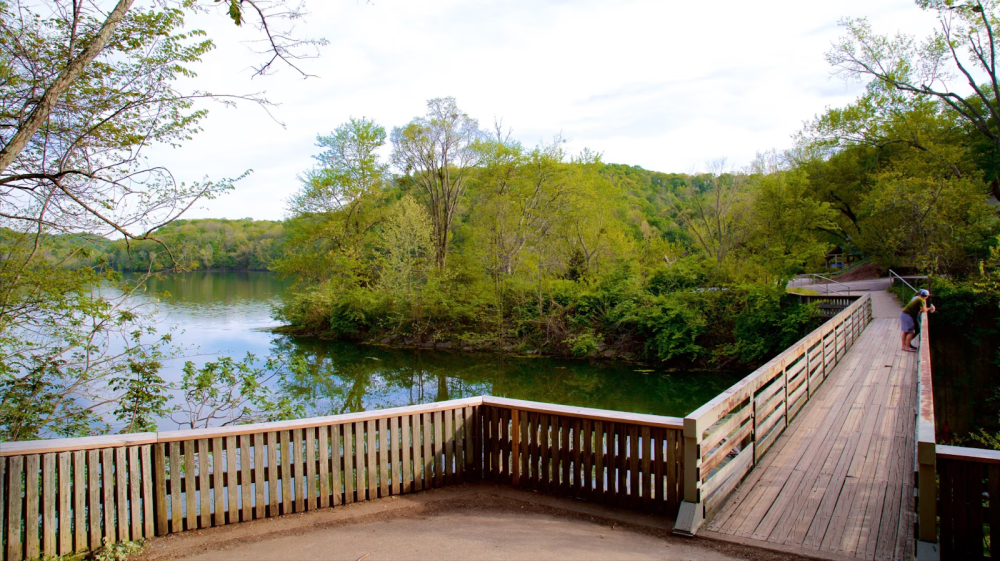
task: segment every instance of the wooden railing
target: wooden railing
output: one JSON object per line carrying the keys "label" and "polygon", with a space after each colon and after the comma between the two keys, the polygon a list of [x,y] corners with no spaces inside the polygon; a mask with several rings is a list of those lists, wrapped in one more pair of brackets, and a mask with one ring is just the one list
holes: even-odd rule
{"label": "wooden railing", "polygon": [[684,458],[683,499],[674,530],[677,534],[694,535],[701,523],[716,510],[785,429],[788,423],[809,399],[871,320],[871,297],[867,293],[810,334],[684,419]]}
{"label": "wooden railing", "polygon": [[917,560],[961,560],[1000,556],[991,554],[992,545],[1000,544],[1000,507],[991,503],[993,498],[1000,500],[1000,451],[987,450],[936,444],[934,400],[927,313],[921,317],[920,353],[918,368],[918,387],[919,409],[917,413],[916,443],[917,447],[916,469],[918,502],[918,525]]}
{"label": "wooden railing", "polygon": [[[1000,497],[1000,451],[975,449],[942,445],[938,445],[936,455],[939,490],[938,507],[940,515],[940,534],[939,551],[941,560],[960,559],[981,559],[988,555],[992,556],[990,544],[1000,544],[1000,506],[992,505],[992,497]],[[921,521],[921,541],[927,542],[923,533],[923,521]]]}
{"label": "wooden railing", "polygon": [[520,487],[625,507],[674,514],[679,503],[683,476],[682,419],[486,397],[478,397],[432,404],[345,415],[221,428],[0,444],[0,560],[13,561],[96,550],[100,545],[248,521],[425,490],[483,477]]}
{"label": "wooden railing", "polygon": [[479,471],[475,420],[482,397],[347,415],[221,428],[0,444],[0,526],[3,530],[2,559],[9,561],[69,554],[99,548],[104,541],[112,543],[281,515],[440,487],[462,481]]}
{"label": "wooden railing", "polygon": [[823,317],[833,317],[862,297],[858,295],[851,296],[843,295],[829,296],[819,295],[796,295],[800,303],[816,303],[820,313]]}
{"label": "wooden railing", "polygon": [[916,457],[915,470],[917,494],[917,559],[934,559],[938,558],[937,487],[937,455],[932,370],[930,352],[928,316],[925,312],[920,319],[919,353],[917,375],[917,389],[918,409],[916,413]]}
{"label": "wooden railing", "polygon": [[679,506],[683,474],[682,419],[544,404],[483,396],[483,405],[479,408],[484,446],[484,477],[506,484],[618,506],[673,514]]}

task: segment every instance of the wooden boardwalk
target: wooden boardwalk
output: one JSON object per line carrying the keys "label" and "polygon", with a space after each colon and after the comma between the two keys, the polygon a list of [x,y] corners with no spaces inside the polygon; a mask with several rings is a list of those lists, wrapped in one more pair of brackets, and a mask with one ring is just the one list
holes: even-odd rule
{"label": "wooden boardwalk", "polygon": [[914,538],[914,457],[917,355],[899,350],[898,319],[875,318],[842,361],[758,465],[739,486],[720,511],[702,527],[699,535],[792,551],[799,548],[834,555],[870,559],[912,559]]}

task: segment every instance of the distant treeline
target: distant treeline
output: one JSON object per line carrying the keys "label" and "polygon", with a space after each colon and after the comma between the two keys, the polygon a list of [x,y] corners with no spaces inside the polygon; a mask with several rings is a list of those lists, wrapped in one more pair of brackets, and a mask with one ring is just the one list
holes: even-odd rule
{"label": "distant treeline", "polygon": [[[82,267],[110,268],[121,271],[204,270],[268,270],[272,260],[276,257],[283,239],[283,222],[247,219],[234,220],[222,219],[203,219],[177,220],[152,234],[164,244],[149,240],[126,242],[82,234],[46,236],[45,243],[41,244],[42,257],[51,263],[74,269]],[[6,237],[12,233],[8,230],[0,230],[0,237]]]}

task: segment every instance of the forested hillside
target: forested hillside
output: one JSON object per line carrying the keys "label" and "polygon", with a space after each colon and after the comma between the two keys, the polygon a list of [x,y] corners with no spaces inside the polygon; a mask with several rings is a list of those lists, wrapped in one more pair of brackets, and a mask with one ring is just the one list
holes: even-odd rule
{"label": "forested hillside", "polygon": [[282,223],[273,221],[245,219],[238,220],[216,219],[181,219],[173,222],[156,231],[153,236],[163,243],[147,240],[127,244],[122,241],[112,242],[103,253],[107,266],[118,270],[155,271],[166,269],[195,270],[267,270],[275,257],[283,237]]}
{"label": "forested hillside", "polygon": [[[49,264],[72,270],[83,268],[107,269],[144,272],[148,271],[267,270],[280,249],[283,238],[282,222],[246,219],[238,220],[216,219],[176,220],[153,233],[150,240],[135,241],[111,240],[103,236],[83,234],[38,235],[40,241],[37,258]],[[34,246],[34,237],[0,228],[0,244],[19,244],[26,247]]]}

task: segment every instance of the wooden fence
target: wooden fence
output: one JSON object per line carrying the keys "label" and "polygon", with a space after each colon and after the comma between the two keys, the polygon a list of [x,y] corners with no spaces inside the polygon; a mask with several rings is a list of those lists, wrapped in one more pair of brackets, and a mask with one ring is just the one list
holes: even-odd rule
{"label": "wooden fence", "polygon": [[994,508],[991,502],[992,497],[1000,497],[1000,451],[973,449],[961,447],[938,445],[936,455],[939,490],[938,505],[940,526],[939,554],[941,560],[960,559],[980,559],[991,555],[991,543],[1000,544],[1000,507]]}
{"label": "wooden fence", "polygon": [[810,334],[684,419],[684,493],[674,532],[692,536],[706,517],[711,516],[781,434],[789,422],[819,387],[871,320],[871,297],[866,293]]}
{"label": "wooden fence", "polygon": [[0,526],[2,530],[2,558],[7,561],[62,555],[99,548],[104,541],[111,543],[235,523],[424,490],[460,482],[478,472],[475,421],[481,397],[373,412],[222,428],[0,444]]}
{"label": "wooden fence", "polygon": [[674,514],[680,503],[680,484],[683,478],[682,419],[561,406],[483,396],[483,404],[479,409],[484,455],[484,478],[524,488],[618,506]]}
{"label": "wooden fence", "polygon": [[524,488],[654,512],[676,513],[683,478],[682,419],[632,414],[487,397],[467,399],[347,415],[209,429],[0,444],[0,559],[14,561],[93,550],[101,545],[265,518],[436,488],[473,479],[486,478]]}

